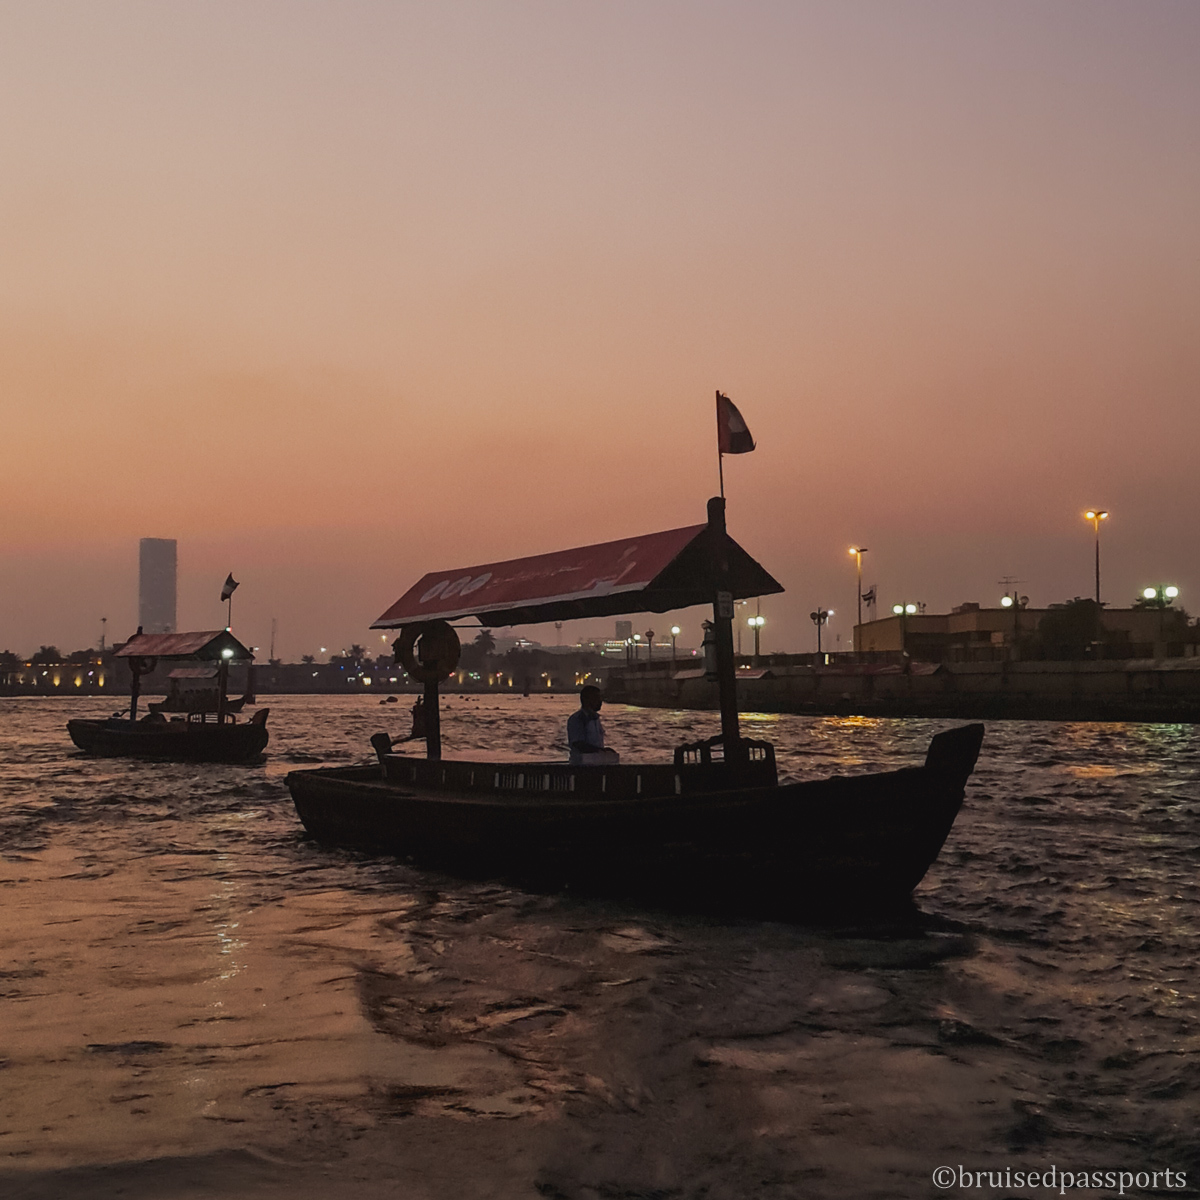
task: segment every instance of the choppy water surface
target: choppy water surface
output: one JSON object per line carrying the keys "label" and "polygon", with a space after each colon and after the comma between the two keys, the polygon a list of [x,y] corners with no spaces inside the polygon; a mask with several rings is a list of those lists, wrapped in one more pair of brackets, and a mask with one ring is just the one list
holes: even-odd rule
{"label": "choppy water surface", "polygon": [[[926,1196],[934,1167],[1183,1170],[1199,1185],[1197,963],[1200,946],[1200,731],[1188,726],[993,723],[961,818],[919,894],[917,923],[838,930],[683,915],[461,880],[307,841],[282,781],[291,768],[365,760],[375,730],[403,734],[408,708],[360,698],[273,697],[269,759],[259,767],[164,765],[81,757],[65,737],[67,716],[103,714],[102,702],[0,700],[0,1186],[10,1195],[310,1195],[415,1195],[419,1196]],[[749,731],[776,743],[782,774],[802,778],[919,763],[938,722],[750,716]],[[557,755],[571,699],[562,697],[453,698],[443,712],[445,747]],[[627,756],[666,760],[675,743],[714,732],[713,714],[605,709],[609,741]]]}

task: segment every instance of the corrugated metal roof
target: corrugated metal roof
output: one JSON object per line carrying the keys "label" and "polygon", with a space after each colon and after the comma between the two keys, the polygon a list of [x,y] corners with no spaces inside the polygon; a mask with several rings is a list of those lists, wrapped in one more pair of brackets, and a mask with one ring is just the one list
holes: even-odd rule
{"label": "corrugated metal roof", "polygon": [[136,634],[115,652],[115,657],[152,657],[170,659],[197,659],[210,661],[222,659],[224,650],[231,649],[234,653],[229,657],[232,661],[253,659],[252,653],[227,630],[217,630],[163,634]]}
{"label": "corrugated metal roof", "polygon": [[780,593],[784,588],[727,535],[714,533],[707,524],[687,527],[531,557],[426,574],[375,622],[371,628],[391,628],[436,619],[451,620],[475,615],[486,626],[522,624],[640,612],[661,612],[712,601],[718,583],[714,563],[719,556],[726,561],[728,587],[736,598]]}
{"label": "corrugated metal roof", "polygon": [[219,670],[215,664],[211,666],[193,666],[176,668],[169,672],[168,678],[175,680],[210,680],[216,678]]}

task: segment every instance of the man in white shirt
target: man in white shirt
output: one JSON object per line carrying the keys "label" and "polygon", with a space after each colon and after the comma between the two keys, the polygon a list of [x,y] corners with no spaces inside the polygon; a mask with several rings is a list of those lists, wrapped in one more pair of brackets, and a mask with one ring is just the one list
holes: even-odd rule
{"label": "man in white shirt", "polygon": [[567,723],[567,738],[570,752],[569,763],[577,765],[596,760],[585,757],[605,753],[604,734],[599,714],[603,702],[600,688],[588,684],[580,693],[581,708],[569,717]]}

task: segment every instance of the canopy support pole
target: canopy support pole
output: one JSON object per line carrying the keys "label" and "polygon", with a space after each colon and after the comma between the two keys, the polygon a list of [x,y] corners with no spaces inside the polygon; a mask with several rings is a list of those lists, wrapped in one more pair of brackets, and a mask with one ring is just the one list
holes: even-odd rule
{"label": "canopy support pole", "polygon": [[736,672],[732,623],[734,609],[732,593],[729,586],[729,559],[725,519],[725,501],[722,496],[708,500],[708,521],[717,587],[713,602],[713,629],[716,646],[717,672],[724,753],[727,762],[740,762],[742,758],[736,691]]}
{"label": "canopy support pole", "polygon": [[426,734],[427,758],[441,760],[441,748],[439,699],[439,685],[436,679],[424,683],[424,715]]}

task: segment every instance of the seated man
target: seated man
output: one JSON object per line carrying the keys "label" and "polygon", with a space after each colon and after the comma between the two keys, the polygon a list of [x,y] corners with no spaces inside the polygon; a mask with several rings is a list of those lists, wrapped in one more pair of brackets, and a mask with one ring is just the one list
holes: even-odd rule
{"label": "seated man", "polygon": [[613,751],[605,749],[603,728],[599,716],[599,711],[602,706],[602,695],[598,687],[590,685],[583,688],[580,694],[581,708],[570,716],[567,723],[567,738],[570,752],[569,762],[576,765],[603,762],[619,762],[619,756]]}

